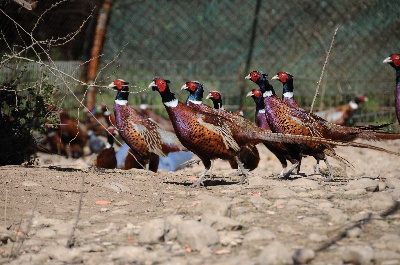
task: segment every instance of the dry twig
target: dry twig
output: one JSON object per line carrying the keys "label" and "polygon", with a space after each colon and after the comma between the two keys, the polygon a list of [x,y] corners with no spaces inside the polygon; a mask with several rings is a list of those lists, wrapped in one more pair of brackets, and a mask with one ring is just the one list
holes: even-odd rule
{"label": "dry twig", "polygon": [[335,37],[339,28],[336,28],[332,39],[330,47],[327,53],[327,54],[322,70],[319,81],[318,80],[317,87],[315,93],[310,109],[310,113],[314,112],[313,111],[313,108],[316,98],[318,94],[319,89],[322,79],[323,75],[328,64],[329,57],[333,46]]}

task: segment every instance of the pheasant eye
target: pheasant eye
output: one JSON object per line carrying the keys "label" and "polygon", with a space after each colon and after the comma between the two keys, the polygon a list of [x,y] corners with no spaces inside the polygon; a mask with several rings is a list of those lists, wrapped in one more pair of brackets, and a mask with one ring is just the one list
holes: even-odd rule
{"label": "pheasant eye", "polygon": [[400,55],[396,54],[392,60],[395,66],[400,66]]}

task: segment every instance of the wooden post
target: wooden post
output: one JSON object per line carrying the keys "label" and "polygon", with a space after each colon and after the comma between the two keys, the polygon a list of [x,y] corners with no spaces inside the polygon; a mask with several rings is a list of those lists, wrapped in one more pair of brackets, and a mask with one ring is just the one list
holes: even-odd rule
{"label": "wooden post", "polygon": [[[106,30],[107,23],[111,9],[111,7],[113,0],[104,0],[103,2],[98,16],[94,39],[91,54],[91,59],[92,59],[89,63],[89,67],[87,77],[87,83],[92,84],[96,78],[97,70],[99,63],[99,57],[102,50],[104,38]],[[89,89],[86,102],[86,106],[89,110],[93,110],[95,107],[95,103],[96,87],[90,85]]]}

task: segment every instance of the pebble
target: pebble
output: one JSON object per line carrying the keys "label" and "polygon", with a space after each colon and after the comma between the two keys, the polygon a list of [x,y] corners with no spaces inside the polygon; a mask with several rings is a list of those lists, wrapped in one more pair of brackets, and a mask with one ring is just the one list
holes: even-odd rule
{"label": "pebble", "polygon": [[103,213],[108,212],[111,210],[108,208],[100,208],[100,210],[99,211]]}
{"label": "pebble", "polygon": [[360,237],[361,233],[362,233],[362,229],[358,227],[353,227],[355,228],[352,228],[346,231],[346,236],[350,238],[356,238]]}
{"label": "pebble", "polygon": [[117,193],[129,193],[130,191],[130,189],[124,185],[120,183],[112,182],[107,182],[103,184],[102,187],[115,191]]}
{"label": "pebble", "polygon": [[355,180],[348,181],[350,182],[346,185],[345,189],[350,190],[364,189],[365,190],[369,192],[375,192],[379,190],[379,182],[370,178],[363,178]]}
{"label": "pebble", "polygon": [[193,220],[188,220],[182,222],[177,229],[178,234],[177,237],[178,241],[185,247],[189,247],[193,250],[197,250],[201,251],[209,246],[213,245],[219,242],[219,237],[217,231],[211,227],[203,223],[198,222]]}
{"label": "pebble", "polygon": [[292,255],[287,247],[280,242],[278,241],[274,241],[265,247],[262,251],[258,258],[258,264],[263,265],[288,264],[286,265],[294,264],[293,260]]}
{"label": "pebble", "polygon": [[148,244],[158,243],[164,240],[164,237],[166,230],[165,231],[166,226],[166,222],[165,220],[160,218],[161,219],[154,219],[147,222],[145,224],[139,234],[138,239],[139,243],[150,243]]}
{"label": "pebble", "polygon": [[308,240],[312,240],[311,241],[320,243],[321,242],[327,241],[328,239],[327,235],[323,234],[311,233],[308,238],[310,239]]}
{"label": "pebble", "polygon": [[344,263],[361,264],[365,265],[374,264],[374,251],[372,247],[371,246],[355,245],[352,245],[348,246],[344,246],[340,247],[338,251],[339,251],[341,257]]}
{"label": "pebble", "polygon": [[260,209],[262,209],[271,205],[272,205],[272,203],[271,201],[260,196],[251,196],[249,199],[249,201],[253,204],[255,208]]}
{"label": "pebble", "polygon": [[140,263],[144,262],[145,258],[146,248],[142,247],[130,246],[121,246],[116,249],[109,254],[108,258],[114,261],[118,261],[119,264],[126,263]]}
{"label": "pebble", "polygon": [[216,215],[206,214],[205,213],[202,217],[201,222],[206,224],[210,226],[218,231],[225,230],[230,231],[234,231],[242,229],[242,225],[237,221],[228,217]]}
{"label": "pebble", "polygon": [[308,263],[315,258],[315,251],[309,248],[299,248],[301,249],[297,249],[293,255],[293,259],[295,264],[306,264]]}
{"label": "pebble", "polygon": [[222,231],[218,233],[219,235],[219,242],[220,242],[222,246],[228,246],[228,245],[232,246],[236,246],[242,243],[243,241],[243,237],[241,232],[239,231]]}
{"label": "pebble", "polygon": [[350,217],[341,210],[342,209],[332,208],[325,209],[325,211],[330,217],[330,220],[333,222],[338,223],[342,223],[346,222],[349,218]]}
{"label": "pebble", "polygon": [[201,202],[197,207],[198,207],[198,212],[200,215],[205,214],[213,214],[223,216],[228,216],[228,218],[231,214],[231,204],[228,202],[220,198],[209,196],[204,196],[203,200]]}
{"label": "pebble", "polygon": [[399,178],[395,178],[393,177],[391,178],[387,178],[385,181],[386,186],[390,189],[400,189],[400,180]]}
{"label": "pebble", "polygon": [[244,241],[244,244],[260,244],[260,242],[269,242],[275,239],[276,239],[276,235],[272,232],[270,230],[264,229],[256,229],[254,230],[249,232],[245,234],[243,241]]}
{"label": "pebble", "polygon": [[56,235],[56,231],[55,233],[54,229],[48,228],[45,228],[41,229],[37,231],[36,230],[35,236],[39,238],[54,238]]}
{"label": "pebble", "polygon": [[391,250],[396,251],[400,253],[400,235],[396,234],[383,234],[379,239],[374,242],[373,246],[376,248]]}
{"label": "pebble", "polygon": [[290,225],[286,224],[282,224],[277,227],[277,229],[278,231],[283,233],[287,235],[292,235],[299,234],[299,231],[296,230],[291,227]]}
{"label": "pebble", "polygon": [[[400,253],[396,252],[397,251],[383,249],[381,250],[374,250],[374,258],[376,263],[379,264],[399,264],[400,262]],[[394,262],[395,263],[390,263],[390,262]]]}
{"label": "pebble", "polygon": [[368,198],[367,203],[372,209],[373,210],[381,211],[385,211],[389,210],[397,204],[395,203],[397,203],[389,193],[380,192],[378,193],[373,193],[371,197]]}

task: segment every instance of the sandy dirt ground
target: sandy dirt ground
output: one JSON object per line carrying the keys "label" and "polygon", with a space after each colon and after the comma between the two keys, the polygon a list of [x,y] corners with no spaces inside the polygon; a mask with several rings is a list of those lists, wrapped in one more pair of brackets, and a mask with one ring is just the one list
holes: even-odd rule
{"label": "sandy dirt ground", "polygon": [[[304,158],[301,171],[304,175],[293,175],[292,180],[283,180],[279,178],[281,167],[277,159],[263,146],[258,146],[261,156],[260,166],[249,174],[250,185],[237,185],[239,177],[229,177],[233,171],[227,162],[219,160],[215,161],[212,168],[212,176],[205,181],[206,187],[194,188],[188,187],[204,169],[201,163],[175,172],[162,171],[155,173],[143,170],[98,170],[89,167],[90,157],[73,160],[54,155],[38,154],[38,164],[32,167],[16,166],[0,166],[0,264],[247,264],[341,264],[345,263],[362,264],[400,264],[400,175],[399,171],[400,157],[376,151],[346,147],[337,147],[337,153],[353,164],[355,169],[345,168],[339,163],[330,159],[336,173],[334,182],[324,182],[324,176],[313,174],[315,162],[314,158]],[[71,248],[66,247],[76,220],[83,180],[83,188],[81,209]],[[400,153],[400,140],[386,142],[371,143]],[[322,171],[327,169],[322,161]]]}

